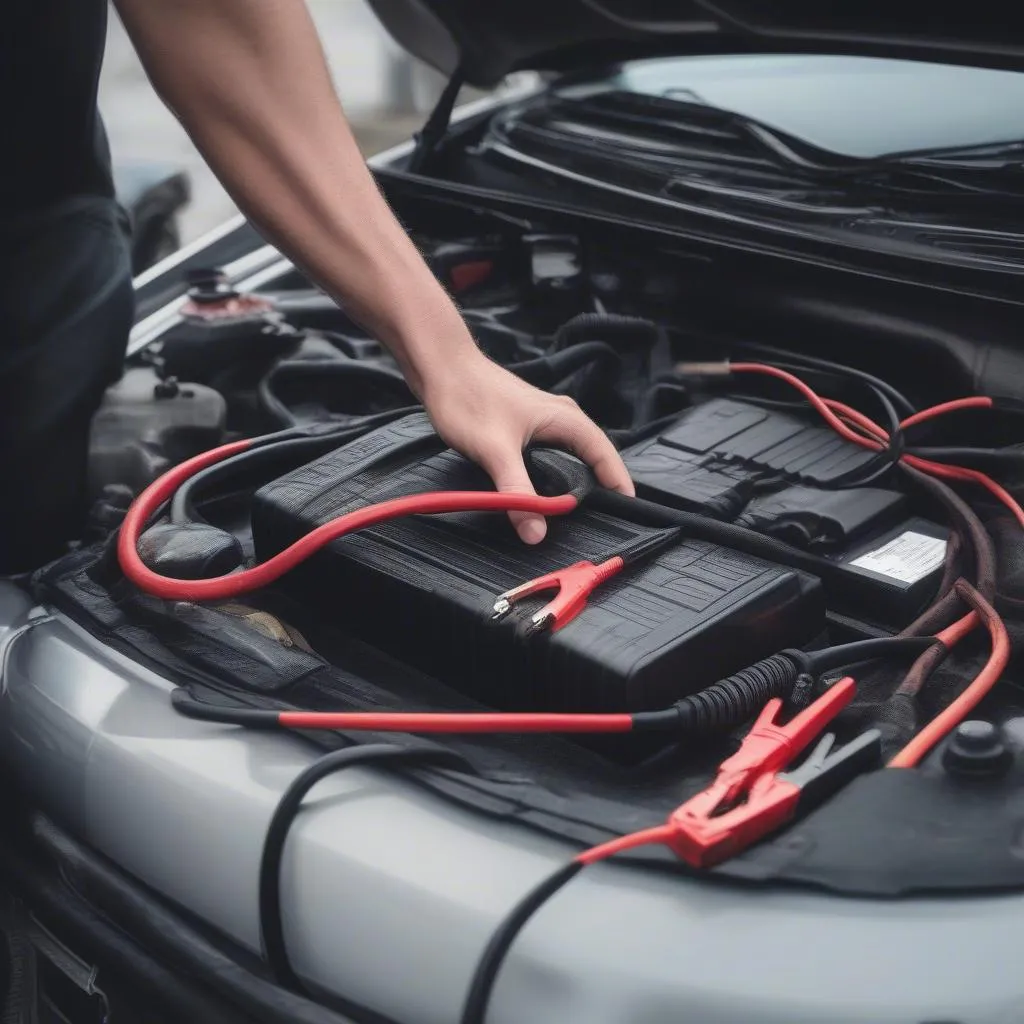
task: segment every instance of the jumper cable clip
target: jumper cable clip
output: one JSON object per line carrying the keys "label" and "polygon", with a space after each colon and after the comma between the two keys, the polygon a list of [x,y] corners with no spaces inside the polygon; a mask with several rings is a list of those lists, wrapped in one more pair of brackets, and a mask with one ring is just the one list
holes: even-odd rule
{"label": "jumper cable clip", "polygon": [[493,606],[492,620],[497,621],[506,617],[512,610],[513,606],[525,598],[551,590],[557,591],[556,595],[531,617],[529,629],[533,633],[548,628],[554,631],[568,624],[585,608],[590,594],[598,587],[621,570],[625,563],[624,557],[616,555],[597,565],[588,561],[581,561],[538,577],[499,595]]}
{"label": "jumper cable clip", "polygon": [[665,841],[681,859],[696,867],[709,867],[735,855],[841,788],[861,771],[877,766],[881,757],[881,733],[873,729],[838,749],[834,733],[824,735],[804,762],[794,770],[779,774],[852,700],[857,686],[850,677],[836,682],[816,701],[783,726],[776,723],[783,701],[774,698],[765,706],[737,752],[722,763],[712,784],[679,807],[669,819],[670,838]]}

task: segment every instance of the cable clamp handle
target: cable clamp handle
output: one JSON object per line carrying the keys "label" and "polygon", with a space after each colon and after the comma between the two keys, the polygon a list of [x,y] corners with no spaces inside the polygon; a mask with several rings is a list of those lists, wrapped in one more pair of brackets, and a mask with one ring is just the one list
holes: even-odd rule
{"label": "cable clamp handle", "polygon": [[583,611],[592,592],[622,569],[625,563],[621,556],[615,556],[597,565],[588,561],[581,561],[538,577],[499,595],[493,606],[492,621],[500,621],[508,615],[516,604],[528,597],[551,590],[557,591],[555,596],[530,618],[529,632],[533,633],[549,628],[554,631],[568,624]]}
{"label": "cable clamp handle", "polygon": [[722,763],[713,783],[678,808],[669,819],[671,836],[666,842],[681,859],[696,867],[707,867],[722,862],[772,832],[809,805],[841,787],[851,777],[881,759],[881,734],[875,729],[843,747],[836,749],[834,733],[823,737],[805,762],[795,771],[779,775],[851,701],[857,688],[851,677],[839,681],[784,726],[776,722],[783,705],[778,697],[768,702],[737,752]]}

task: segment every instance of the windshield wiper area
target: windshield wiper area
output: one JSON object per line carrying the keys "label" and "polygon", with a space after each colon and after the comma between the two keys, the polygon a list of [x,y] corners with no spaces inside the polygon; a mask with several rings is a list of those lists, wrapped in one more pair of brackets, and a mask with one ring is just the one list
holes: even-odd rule
{"label": "windshield wiper area", "polygon": [[766,158],[782,167],[795,168],[807,172],[844,176],[897,168],[921,168],[975,171],[1011,171],[1024,175],[1024,138],[974,146],[895,151],[871,158],[857,158],[835,153],[748,116],[708,104],[691,90],[682,90],[674,95],[662,96],[613,91],[583,100],[559,100],[567,114],[597,126],[603,122],[608,129],[641,137],[646,136],[664,146],[673,144],[683,151],[692,146],[721,146],[722,155],[745,155],[751,159]]}
{"label": "windshield wiper area", "polygon": [[664,169],[668,179],[718,171],[749,171],[754,185],[772,185],[772,180],[781,187],[869,187],[905,196],[928,195],[946,200],[991,197],[1007,202],[1024,199],[1024,140],[964,148],[887,154],[879,158],[861,159],[840,155],[750,118],[696,100],[613,91],[582,99],[559,98],[522,107],[496,122],[492,129],[508,143],[573,148],[590,152],[598,148],[609,165],[647,163],[651,170]]}
{"label": "windshield wiper area", "polygon": [[853,158],[829,151],[747,117],[703,103],[692,92],[678,98],[612,91],[581,98],[561,96],[525,103],[495,118],[480,152],[486,153],[491,144],[508,160],[520,155],[543,162],[557,173],[559,168],[644,195],[737,210],[755,211],[767,218],[843,219],[844,227],[861,230],[856,218],[865,218],[875,233],[887,219],[1006,232],[1008,215],[1024,223],[1024,141],[982,147],[895,153],[872,159]]}

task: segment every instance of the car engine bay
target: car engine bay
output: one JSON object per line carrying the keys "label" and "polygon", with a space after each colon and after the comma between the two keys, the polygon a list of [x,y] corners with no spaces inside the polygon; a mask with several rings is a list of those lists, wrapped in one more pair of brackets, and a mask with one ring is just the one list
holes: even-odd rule
{"label": "car engine bay", "polygon": [[[962,460],[1011,487],[1020,477],[1019,419],[1011,401],[966,403],[907,427],[918,411],[965,395],[952,375],[921,373],[918,360],[868,346],[788,347],[775,336],[735,339],[704,327],[685,270],[663,254],[627,258],[586,237],[543,231],[478,212],[463,217],[485,232],[413,232],[433,269],[456,297],[483,351],[523,379],[573,399],[607,431],[622,451],[639,490],[636,503],[598,492],[582,510],[552,522],[551,537],[535,551],[518,543],[503,515],[472,512],[399,520],[326,545],[272,585],[218,602],[163,601],[114,587],[118,569],[102,557],[87,571],[145,622],[157,644],[183,645],[202,678],[193,698],[233,660],[217,647],[260,644],[263,664],[222,679],[232,692],[311,708],[654,713],[786,649],[810,650],[901,636],[949,611],[953,581],[985,569],[992,556],[976,554],[977,517],[941,483],[898,468],[900,457]],[[485,491],[487,478],[438,442],[388,354],[293,269],[252,293],[237,293],[217,270],[196,271],[178,323],[138,355],[97,416],[92,441],[93,545],[72,558],[88,564],[139,492],[169,467],[237,438],[281,439],[197,474],[142,536],[138,552],[150,573],[183,581],[231,575],[269,559],[356,506],[428,490]],[[681,778],[697,780],[756,708],[748,702],[725,715],[691,752],[663,737],[497,737],[498,756],[477,736],[439,740],[493,761],[514,757],[522,770],[605,800],[623,786],[632,794],[630,815],[680,793]],[[908,658],[863,666],[857,696],[844,717],[850,731],[880,728],[883,756],[889,760],[969,683],[984,661],[984,644],[971,638],[908,697],[899,688]],[[635,570],[623,571],[555,630],[534,628],[548,593],[525,596],[500,617],[491,607],[503,592],[574,562],[600,563],[620,552],[654,545]],[[961,488],[995,536],[999,579],[974,581],[1015,608],[1020,523],[981,486]],[[858,446],[840,436],[792,385],[792,376],[839,408],[870,410],[897,444]],[[1004,683],[990,698],[999,718],[1013,717],[1016,689]],[[581,468],[563,455],[560,478]],[[615,829],[613,812],[589,825]],[[325,678],[309,688],[310,664]],[[767,365],[777,374],[738,370]],[[45,575],[63,579],[60,562]]]}
{"label": "car engine bay", "polygon": [[[782,883],[849,896],[987,892],[1024,887],[1012,801],[1024,773],[1024,710],[1015,661],[1024,615],[1020,351],[1010,343],[1015,312],[975,295],[991,317],[934,328],[946,298],[917,281],[892,279],[881,310],[879,283],[838,267],[810,267],[783,291],[776,258],[747,253],[764,271],[739,283],[737,260],[646,231],[461,202],[401,199],[396,203],[432,269],[455,297],[483,352],[525,380],[580,404],[620,448],[638,490],[635,500],[603,490],[573,454],[535,446],[525,456],[550,533],[536,548],[519,542],[484,472],[443,445],[385,350],[289,263],[275,256],[246,282],[220,268],[191,268],[174,316],[131,356],[94,422],[90,445],[91,515],[80,545],[31,577],[30,593],[112,650],[174,682],[168,704],[180,718],[257,730],[296,731],[324,757],[373,758],[384,747],[416,786],[477,814],[584,847],[557,882],[597,859],[622,854],[660,870],[721,882]],[[276,811],[261,867],[260,928],[270,973],[284,988],[302,992],[286,951],[276,870],[311,769]],[[478,968],[463,1019],[479,1022],[512,932],[503,931]],[[773,743],[775,769],[745,794],[721,775]],[[38,823],[36,831],[64,857],[73,839]]]}

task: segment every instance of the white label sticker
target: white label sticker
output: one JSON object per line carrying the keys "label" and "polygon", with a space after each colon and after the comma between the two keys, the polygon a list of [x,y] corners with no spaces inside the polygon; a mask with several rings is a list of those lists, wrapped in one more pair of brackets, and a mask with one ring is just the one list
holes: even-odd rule
{"label": "white label sticker", "polygon": [[862,555],[849,564],[880,574],[904,583],[913,584],[927,576],[944,562],[946,551],[946,540],[911,531],[906,531],[879,548]]}

